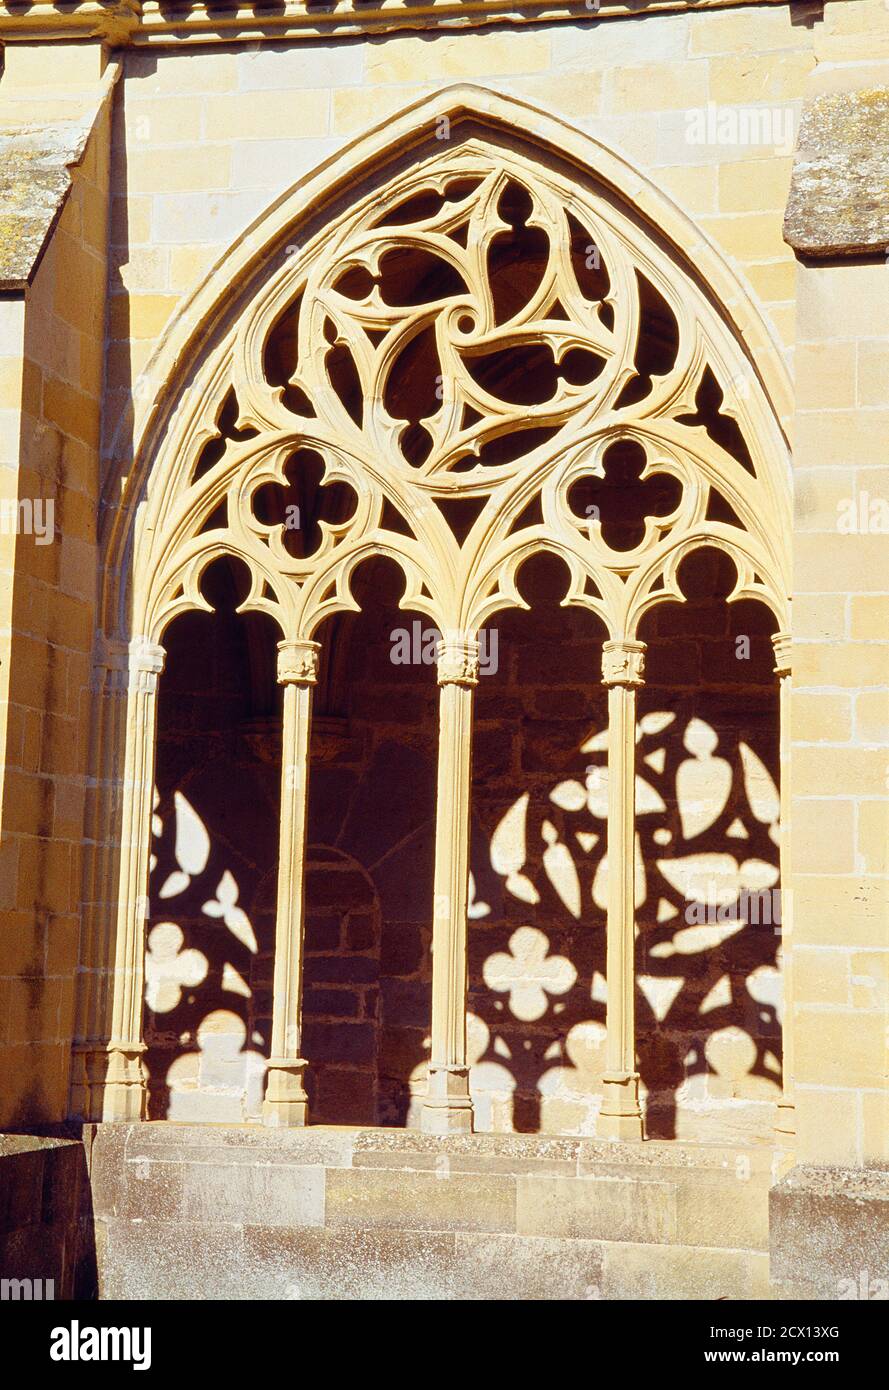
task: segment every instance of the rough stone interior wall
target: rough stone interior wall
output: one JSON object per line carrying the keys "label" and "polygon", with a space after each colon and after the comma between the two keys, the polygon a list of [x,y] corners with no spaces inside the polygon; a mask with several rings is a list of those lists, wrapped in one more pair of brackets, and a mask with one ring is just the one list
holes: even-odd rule
{"label": "rough stone interior wall", "polygon": [[[650,1135],[655,1137],[769,1139],[780,1076],[778,922],[703,921],[748,889],[777,884],[777,700],[767,617],[755,606],[724,606],[729,576],[709,552],[682,569],[689,605],[664,607],[648,624],[649,680],[640,703],[638,1035]],[[494,671],[480,679],[476,702],[469,1019],[477,1128],[593,1134],[603,1066],[605,871],[604,691],[597,680],[601,637],[591,616],[558,608],[564,585],[558,568],[536,565],[522,585],[533,611],[502,614],[487,642]],[[425,1078],[430,1010],[430,958],[437,693],[431,664],[393,664],[399,632],[425,631],[425,622],[394,607],[397,593],[384,566],[376,566],[360,587],[364,611],[327,631],[312,751],[304,1031],[314,1118],[329,1123],[413,1125]],[[279,754],[271,634],[258,623],[223,616],[182,618],[171,628],[160,710],[158,835],[148,945],[150,1068],[154,1117],[230,1120],[258,1117],[270,1030]],[[222,576],[213,596],[232,605],[231,580]]]}

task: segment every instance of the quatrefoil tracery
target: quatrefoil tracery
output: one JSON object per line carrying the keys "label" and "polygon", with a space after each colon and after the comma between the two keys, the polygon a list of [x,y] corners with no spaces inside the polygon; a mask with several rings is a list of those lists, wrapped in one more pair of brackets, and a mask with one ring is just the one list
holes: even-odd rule
{"label": "quatrefoil tracery", "polygon": [[[253,581],[243,607],[270,612],[288,637],[311,637],[328,613],[356,606],[349,585],[356,568],[372,555],[390,555],[406,575],[403,604],[427,613],[441,628],[475,630],[506,604],[523,603],[515,581],[525,559],[546,549],[562,557],[570,574],[565,600],[599,611],[613,636],[630,636],[650,604],[681,595],[676,575],[683,558],[700,544],[716,545],[732,556],[738,575],[732,598],[760,597],[781,617],[786,582],[773,493],[766,477],[764,411],[743,353],[700,288],[611,200],[516,153],[471,138],[359,201],[262,283],[205,371],[205,412],[178,427],[178,446],[190,460],[186,485],[161,500],[150,536],[152,588],[148,607],[157,636],[178,611],[207,604],[199,590],[204,569],[221,553],[245,559]],[[635,517],[626,511],[629,489],[613,487],[614,458],[635,459],[629,482],[641,502]],[[281,512],[284,496],[297,497],[298,524],[312,529],[296,543]],[[316,461],[316,492],[298,487],[306,458]],[[571,506],[585,492],[593,510]],[[341,485],[338,505],[327,504],[334,485]],[[608,514],[619,495],[623,517]]]}

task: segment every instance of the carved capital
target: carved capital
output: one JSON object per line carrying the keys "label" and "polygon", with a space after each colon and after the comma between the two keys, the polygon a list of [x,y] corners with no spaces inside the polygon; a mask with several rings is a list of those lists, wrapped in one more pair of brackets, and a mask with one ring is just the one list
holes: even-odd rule
{"label": "carved capital", "polygon": [[292,684],[313,685],[317,683],[319,663],[320,643],[305,639],[291,641],[278,642],[277,675],[278,682],[282,684]]}
{"label": "carved capital", "polygon": [[638,686],[643,685],[644,663],[646,644],[638,641],[622,640],[613,640],[603,643],[602,660],[602,681],[607,686],[617,685]]}
{"label": "carved capital", "polygon": [[479,669],[479,642],[473,638],[468,638],[459,633],[448,633],[437,645],[437,677],[439,685],[452,684],[472,686],[477,684]]}
{"label": "carved capital", "polygon": [[774,671],[779,677],[790,676],[792,667],[792,642],[791,635],[786,632],[777,632],[772,637],[772,642],[775,654],[775,662]]}
{"label": "carved capital", "polygon": [[110,639],[102,635],[98,641],[94,656],[91,677],[91,689],[97,694],[112,693],[116,695],[125,694],[129,686],[130,654],[129,645],[121,639]]}
{"label": "carved capital", "polygon": [[164,668],[166,652],[163,647],[143,636],[130,640],[128,651],[129,683],[130,690],[141,693],[152,694],[157,690],[158,677]]}

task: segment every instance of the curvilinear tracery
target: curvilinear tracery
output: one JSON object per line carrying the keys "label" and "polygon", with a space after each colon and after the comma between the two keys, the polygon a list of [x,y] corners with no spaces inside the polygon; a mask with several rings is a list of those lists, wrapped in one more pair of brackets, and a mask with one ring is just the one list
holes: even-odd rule
{"label": "curvilinear tracery", "polygon": [[[158,635],[177,611],[200,604],[200,576],[213,557],[228,552],[246,560],[253,584],[245,606],[273,613],[287,637],[309,637],[332,610],[353,605],[348,582],[357,565],[371,554],[392,555],[406,575],[405,603],[429,614],[442,628],[473,634],[502,605],[520,602],[514,580],[522,561],[542,549],[561,554],[571,574],[567,600],[599,611],[614,637],[631,637],[644,610],[655,601],[680,596],[675,575],[682,557],[701,542],[728,550],[739,572],[734,597],[761,597],[780,610],[780,555],[765,526],[768,481],[757,466],[755,434],[743,420],[754,395],[753,367],[730,357],[727,342],[695,309],[700,293],[613,204],[566,185],[550,171],[472,140],[359,204],[319,246],[292,247],[235,332],[216,377],[220,394],[192,434],[188,484],[160,501],[150,611]],[[341,483],[340,506],[322,510],[318,545],[290,544],[286,528],[256,495],[323,468],[323,487]],[[640,483],[661,482],[631,544],[611,545],[599,505],[582,505],[585,491],[627,465],[632,453]],[[469,522],[452,514],[452,499],[473,501]]]}

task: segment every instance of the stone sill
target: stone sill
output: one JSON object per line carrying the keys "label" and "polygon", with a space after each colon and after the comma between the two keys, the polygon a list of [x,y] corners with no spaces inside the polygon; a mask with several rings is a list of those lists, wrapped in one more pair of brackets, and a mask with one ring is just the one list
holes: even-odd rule
{"label": "stone sill", "polygon": [[31,4],[0,3],[0,42],[55,42],[99,38],[113,47],[256,42],[380,33],[401,29],[470,28],[497,23],[522,23],[612,19],[662,11],[703,10],[728,6],[789,4],[789,0],[597,0],[543,0],[427,0],[418,6],[407,0],[329,0],[323,5],[308,5],[306,0],[285,0],[270,14],[262,3],[221,5],[187,2],[176,7],[153,0],[82,0],[60,12],[52,0],[32,0]]}
{"label": "stone sill", "polygon": [[734,1172],[739,1154],[744,1156],[750,1173],[768,1179],[774,1159],[773,1146],[694,1143],[672,1140],[644,1140],[637,1142],[612,1142],[589,1137],[514,1133],[480,1133],[438,1136],[404,1128],[322,1125],[288,1128],[270,1128],[258,1123],[233,1124],[161,1120],[86,1123],[83,1136],[88,1150],[96,1135],[116,1135],[129,1155],[130,1147],[149,1158],[168,1157],[174,1149],[184,1158],[190,1151],[214,1149],[229,1163],[321,1164],[332,1168],[371,1167],[417,1170],[437,1169],[444,1158],[455,1171],[566,1172],[626,1171],[627,1176],[637,1176],[641,1170],[696,1173],[700,1178]]}

